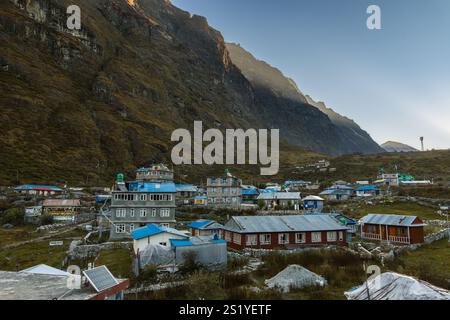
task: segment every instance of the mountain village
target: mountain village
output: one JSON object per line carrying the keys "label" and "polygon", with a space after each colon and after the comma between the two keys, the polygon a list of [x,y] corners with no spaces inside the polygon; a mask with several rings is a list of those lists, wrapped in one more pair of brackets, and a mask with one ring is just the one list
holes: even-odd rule
{"label": "mountain village", "polygon": [[[425,188],[433,185],[433,180],[417,180],[409,174],[386,172],[381,168],[372,181],[337,181],[325,187],[318,181],[288,180],[255,185],[248,185],[228,170],[213,177],[207,177],[203,185],[174,183],[174,170],[163,164],[156,164],[138,169],[132,178],[118,172],[111,187],[83,188],[36,184],[1,188],[1,200],[14,206],[3,212],[0,233],[1,299],[131,299],[178,298],[170,293],[183,287],[187,292],[182,298],[216,298],[217,292],[208,297],[208,290],[190,290],[195,283],[220,279],[223,298],[292,298],[311,299],[322,295],[332,299],[450,299],[448,269],[440,277],[438,264],[422,266],[405,262],[403,257],[416,256],[420,260],[433,250],[443,252],[447,260],[442,261],[444,270],[448,259],[449,231],[448,210],[450,201],[398,195],[398,188]],[[323,160],[306,167],[310,170],[332,170],[329,161]],[[403,283],[414,283],[406,288]]]}

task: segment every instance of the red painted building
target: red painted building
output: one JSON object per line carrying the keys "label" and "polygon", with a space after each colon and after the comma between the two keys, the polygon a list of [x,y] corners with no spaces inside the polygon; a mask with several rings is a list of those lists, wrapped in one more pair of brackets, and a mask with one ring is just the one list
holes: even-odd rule
{"label": "red painted building", "polygon": [[333,245],[346,245],[346,237],[347,227],[340,225],[333,217],[324,215],[313,215],[309,216],[303,215],[295,215],[291,216],[236,216],[231,218],[223,228],[223,235],[230,248],[241,250],[245,248],[266,249],[272,249],[276,248],[287,249],[291,249],[308,246]]}
{"label": "red painted building", "polygon": [[416,216],[411,216],[387,214],[369,214],[361,219],[361,238],[370,240],[385,241],[403,244],[418,244],[424,242],[424,227],[425,225],[421,219]]}

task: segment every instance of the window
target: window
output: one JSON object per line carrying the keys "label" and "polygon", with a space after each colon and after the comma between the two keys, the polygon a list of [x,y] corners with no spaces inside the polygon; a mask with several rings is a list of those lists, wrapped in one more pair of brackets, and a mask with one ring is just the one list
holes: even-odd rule
{"label": "window", "polygon": [[296,233],[295,238],[295,240],[297,244],[300,243],[305,243],[306,241],[306,233]]}
{"label": "window", "polygon": [[170,209],[166,208],[164,208],[160,210],[160,216],[163,217],[170,217]]}
{"label": "window", "polygon": [[327,232],[327,241],[329,242],[333,242],[337,240],[337,235],[335,231],[330,231],[332,232]]}
{"label": "window", "polygon": [[156,213],[157,209],[155,208],[153,208],[152,211],[151,215],[152,217],[156,217]]}
{"label": "window", "polygon": [[285,233],[282,233],[278,235],[278,244],[288,244],[289,242],[289,234]]}
{"label": "window", "polygon": [[135,209],[133,208],[131,209],[130,210],[130,217],[134,217],[135,215]]}
{"label": "window", "polygon": [[263,245],[270,245],[271,243],[271,234],[261,234],[260,237],[260,244]]}
{"label": "window", "polygon": [[116,217],[126,217],[126,209],[120,208],[121,209],[116,209]]}
{"label": "window", "polygon": [[134,228],[135,228],[134,225],[135,224],[130,224],[130,233],[133,232]]}
{"label": "window", "polygon": [[311,235],[311,241],[317,243],[317,242],[321,242],[322,241],[321,238],[321,232],[312,232]]}
{"label": "window", "polygon": [[125,224],[117,224],[116,227],[116,233],[119,234],[125,233],[125,228],[126,228]]}
{"label": "window", "polygon": [[147,215],[147,210],[145,209],[140,209],[140,217],[146,217]]}
{"label": "window", "polygon": [[139,200],[142,201],[146,201],[147,199],[147,195],[145,194],[140,194],[139,196]]}
{"label": "window", "polygon": [[162,227],[166,227],[167,228],[171,226],[167,223],[161,223],[160,226]]}
{"label": "window", "polygon": [[246,245],[251,246],[256,246],[257,244],[257,235],[246,235]]}
{"label": "window", "polygon": [[374,225],[369,225],[367,226],[367,230],[368,232],[366,233],[373,233],[373,234],[377,233],[376,230],[376,226]]}
{"label": "window", "polygon": [[225,235],[224,237],[226,241],[231,242],[231,233],[227,231],[226,230]]}
{"label": "window", "polygon": [[233,235],[233,242],[236,244],[241,244],[241,235],[236,233],[234,234]]}
{"label": "window", "polygon": [[343,241],[344,240],[343,235],[343,231],[339,231],[339,241]]}

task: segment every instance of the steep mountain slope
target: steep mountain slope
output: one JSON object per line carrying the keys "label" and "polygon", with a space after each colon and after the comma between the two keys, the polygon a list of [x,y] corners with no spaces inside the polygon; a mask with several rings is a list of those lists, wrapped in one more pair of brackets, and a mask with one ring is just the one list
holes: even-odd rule
{"label": "steep mountain slope", "polygon": [[237,44],[227,43],[227,48],[230,53],[231,60],[242,71],[245,76],[254,86],[258,91],[269,91],[281,100],[290,100],[301,108],[306,104],[315,107],[328,116],[335,127],[333,131],[342,143],[343,153],[354,153],[358,152],[369,153],[374,153],[383,151],[372,139],[367,132],[363,130],[352,120],[342,116],[326,106],[323,102],[316,102],[309,96],[302,93],[292,79],[287,78],[277,69],[262,61],[256,59],[253,55]]}
{"label": "steep mountain slope", "polygon": [[[54,181],[59,178],[74,183],[82,182],[91,184],[109,181],[117,171],[131,172],[135,167],[157,161],[169,161],[171,145],[170,137],[173,130],[179,128],[191,129],[195,120],[202,120],[205,128],[280,128],[282,139],[296,146],[334,155],[356,151],[340,138],[334,123],[318,109],[254,86],[231,61],[221,34],[208,26],[206,19],[180,10],[164,0],[9,0],[0,2],[0,153],[0,183],[10,183],[18,176],[23,181]],[[82,31],[72,31],[66,28],[66,8],[73,4],[79,5],[82,13]]]}
{"label": "steep mountain slope", "polygon": [[417,152],[418,150],[408,145],[398,142],[390,141],[388,141],[381,145],[382,148],[388,152]]}

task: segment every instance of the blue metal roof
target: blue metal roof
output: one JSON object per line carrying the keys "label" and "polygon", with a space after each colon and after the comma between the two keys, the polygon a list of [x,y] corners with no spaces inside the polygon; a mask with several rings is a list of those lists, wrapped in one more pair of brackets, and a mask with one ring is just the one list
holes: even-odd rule
{"label": "blue metal roof", "polygon": [[206,226],[207,225],[215,221],[209,220],[197,220],[187,225],[187,227],[189,227],[195,229],[199,229]]}
{"label": "blue metal roof", "polygon": [[169,233],[187,237],[187,235],[180,231],[175,229],[161,226],[154,224],[148,224],[147,226],[142,228],[136,229],[132,232],[132,239],[137,240],[155,235],[166,232]]}
{"label": "blue metal roof", "polygon": [[55,186],[43,185],[27,184],[15,188],[15,190],[25,190],[42,189],[48,189],[56,191],[62,191],[64,190],[60,188]]}
{"label": "blue metal roof", "polygon": [[207,199],[207,196],[195,196],[194,199]]}
{"label": "blue metal roof", "polygon": [[258,190],[260,194],[263,193],[269,193],[278,192],[277,190],[273,189],[260,189]]}
{"label": "blue metal roof", "polygon": [[378,190],[379,188],[378,186],[370,185],[366,186],[361,186],[356,189],[358,191],[367,191]]}
{"label": "blue metal roof", "polygon": [[170,241],[172,247],[182,247],[191,246],[194,244],[189,240],[185,240],[172,239],[168,240]]}
{"label": "blue metal roof", "polygon": [[176,187],[174,183],[172,182],[157,183],[151,182],[133,182],[129,183],[129,191],[136,192],[157,193],[175,193],[176,191]]}
{"label": "blue metal roof", "polygon": [[196,192],[198,191],[198,187],[192,184],[176,184],[175,186],[177,191],[180,192],[184,191],[185,192]]}
{"label": "blue metal roof", "polygon": [[241,192],[242,195],[256,195],[260,194],[258,192],[258,190],[254,189],[242,189]]}

